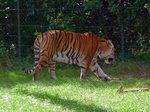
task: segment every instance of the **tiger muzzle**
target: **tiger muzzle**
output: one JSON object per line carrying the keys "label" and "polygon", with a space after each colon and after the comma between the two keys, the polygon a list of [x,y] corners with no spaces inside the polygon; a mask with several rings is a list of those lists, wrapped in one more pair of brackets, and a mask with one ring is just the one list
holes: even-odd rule
{"label": "tiger muzzle", "polygon": [[111,57],[112,58],[105,59],[105,63],[111,65],[109,64],[114,64],[115,60],[115,59]]}

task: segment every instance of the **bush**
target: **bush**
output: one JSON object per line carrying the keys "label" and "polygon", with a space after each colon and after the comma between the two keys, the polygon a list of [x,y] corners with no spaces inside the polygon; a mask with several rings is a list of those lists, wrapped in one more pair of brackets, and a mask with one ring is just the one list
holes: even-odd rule
{"label": "bush", "polygon": [[149,45],[150,41],[148,36],[143,35],[139,33],[138,32],[138,36],[136,40],[134,46],[136,47],[131,47],[130,49],[134,55],[142,57],[147,58],[150,56],[150,52]]}
{"label": "bush", "polygon": [[0,41],[0,68],[8,67],[8,68],[12,66],[13,66],[12,63],[15,57],[16,53],[16,48],[14,44],[13,44],[10,46],[6,45],[3,41]]}

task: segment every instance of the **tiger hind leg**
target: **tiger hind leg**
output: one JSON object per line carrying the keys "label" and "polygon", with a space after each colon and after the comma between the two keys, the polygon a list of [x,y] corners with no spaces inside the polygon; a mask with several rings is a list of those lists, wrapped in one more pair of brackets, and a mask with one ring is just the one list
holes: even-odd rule
{"label": "tiger hind leg", "polygon": [[50,78],[54,79],[55,81],[57,78],[55,72],[55,66],[56,62],[52,61],[49,61],[48,64],[48,71]]}
{"label": "tiger hind leg", "polygon": [[40,73],[42,69],[47,63],[48,59],[46,54],[45,56],[44,53],[40,55],[40,59],[38,64],[36,65],[35,70],[33,77],[34,82],[35,81],[39,80],[40,77]]}
{"label": "tiger hind leg", "polygon": [[42,66],[39,64],[38,64],[35,69],[35,71],[33,75],[33,81],[35,81],[39,80],[40,76],[40,73],[42,69]]}

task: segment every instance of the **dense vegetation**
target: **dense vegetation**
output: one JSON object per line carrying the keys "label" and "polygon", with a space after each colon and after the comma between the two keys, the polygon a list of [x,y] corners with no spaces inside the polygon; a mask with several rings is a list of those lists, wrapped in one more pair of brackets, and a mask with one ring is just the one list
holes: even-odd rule
{"label": "dense vegetation", "polygon": [[[105,35],[112,39],[116,46],[118,51],[120,52],[121,46],[121,37],[124,37],[125,44],[125,48],[126,52],[129,52],[137,56],[139,55],[142,57],[148,57],[150,53],[149,45],[150,41],[149,36],[150,31],[149,27],[150,21],[149,22],[150,12],[150,3],[146,0],[103,0],[37,0],[20,0],[20,11],[19,9],[20,15],[21,45],[23,56],[28,55],[32,55],[28,53],[31,50],[33,41],[38,33],[41,32],[46,31],[50,29],[63,29],[63,30],[79,32],[91,31],[99,35]],[[17,21],[17,0],[1,0],[0,5],[0,48],[1,46],[0,53],[3,54],[17,54],[19,50],[15,50],[18,48]]]}

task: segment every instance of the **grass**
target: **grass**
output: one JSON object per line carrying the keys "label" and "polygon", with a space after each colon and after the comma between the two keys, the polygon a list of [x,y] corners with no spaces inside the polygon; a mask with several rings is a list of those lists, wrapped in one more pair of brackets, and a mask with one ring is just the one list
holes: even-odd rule
{"label": "grass", "polygon": [[105,65],[103,65],[103,70],[112,77],[118,77],[122,79],[118,80],[107,82],[102,81],[98,79],[90,72],[89,73],[85,80],[81,81],[80,82],[79,77],[80,72],[79,67],[62,64],[58,64],[56,72],[58,78],[57,80],[53,80],[48,77],[46,68],[42,71],[40,80],[36,82],[32,82],[32,76],[26,75],[20,71],[19,66],[21,66],[16,64],[14,69],[0,69],[0,112],[60,112],[149,112],[150,110],[150,91],[144,92],[138,92],[118,93],[117,90],[120,85],[122,85],[126,88],[142,87],[146,87],[150,86],[150,65],[143,62],[136,62],[130,61],[125,63],[117,62],[113,67],[108,67]]}

